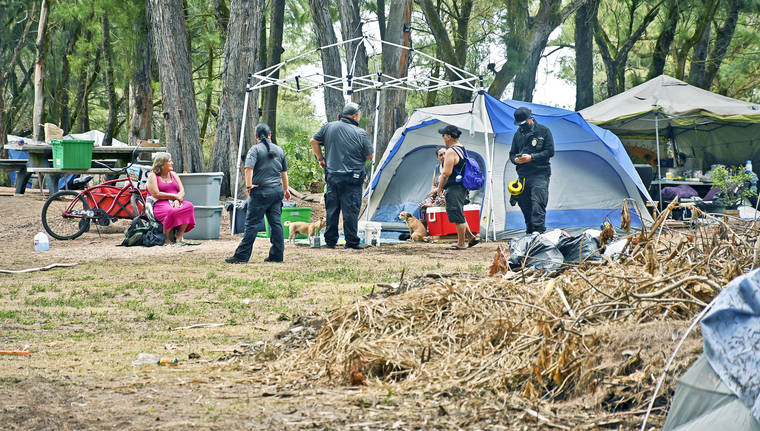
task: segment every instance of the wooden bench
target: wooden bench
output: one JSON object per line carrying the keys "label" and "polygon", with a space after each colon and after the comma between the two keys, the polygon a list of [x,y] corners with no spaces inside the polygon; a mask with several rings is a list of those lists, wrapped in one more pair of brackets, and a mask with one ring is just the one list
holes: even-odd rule
{"label": "wooden bench", "polygon": [[28,159],[0,159],[0,169],[9,170],[13,170],[26,169]]}
{"label": "wooden bench", "polygon": [[27,167],[28,172],[43,174],[100,174],[102,175],[115,174],[119,173],[117,168],[113,170],[106,168],[75,169],[62,169],[50,167]]}
{"label": "wooden bench", "polygon": [[[115,178],[119,175],[119,170],[117,169],[112,170],[108,168],[71,169],[63,169],[51,167],[27,167],[27,172],[38,174],[40,184],[44,184],[44,176],[47,175],[57,175],[55,176],[66,174],[86,174],[101,175],[112,176]],[[44,195],[44,188],[41,187],[41,191]]]}
{"label": "wooden bench", "polygon": [[23,194],[26,185],[22,183],[22,179],[23,180],[27,171],[27,165],[28,159],[0,159],[0,170],[14,171],[17,173],[16,178],[16,194]]}

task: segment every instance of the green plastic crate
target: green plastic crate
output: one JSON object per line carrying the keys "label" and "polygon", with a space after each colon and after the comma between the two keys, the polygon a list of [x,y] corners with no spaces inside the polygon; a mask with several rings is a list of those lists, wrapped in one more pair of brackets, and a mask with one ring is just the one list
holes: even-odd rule
{"label": "green plastic crate", "polygon": [[[284,225],[284,221],[297,222],[311,222],[311,208],[307,207],[283,207],[282,210],[281,220],[283,224],[284,236],[286,240],[289,236],[289,227]],[[259,237],[270,237],[270,227],[265,218],[266,231],[258,234]],[[296,238],[307,238],[307,235],[303,234],[299,234]]]}
{"label": "green plastic crate", "polygon": [[92,160],[93,140],[51,140],[51,144],[53,152],[53,167],[59,169],[90,169]]}

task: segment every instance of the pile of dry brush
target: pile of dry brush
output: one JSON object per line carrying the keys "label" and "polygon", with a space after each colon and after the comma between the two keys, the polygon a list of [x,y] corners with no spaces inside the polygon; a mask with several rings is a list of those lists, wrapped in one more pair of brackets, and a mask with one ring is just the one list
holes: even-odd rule
{"label": "pile of dry brush", "polygon": [[568,266],[558,274],[546,274],[526,267],[516,272],[506,271],[507,250],[500,248],[495,255],[490,276],[427,276],[395,284],[383,295],[378,293],[332,313],[310,345],[287,353],[270,365],[280,378],[279,382],[306,380],[342,385],[397,385],[399,390],[412,389],[435,395],[457,393],[511,393],[546,401],[560,401],[593,395],[597,407],[606,403],[609,410],[637,410],[646,404],[673,344],[661,346],[661,351],[645,354],[639,349],[622,352],[607,364],[601,351],[620,332],[633,332],[648,322],[681,321],[683,329],[732,278],[757,266],[760,224],[703,215],[690,226],[674,229],[665,222],[669,212],[679,204],[673,202],[647,231],[629,235],[626,251],[614,260]]}

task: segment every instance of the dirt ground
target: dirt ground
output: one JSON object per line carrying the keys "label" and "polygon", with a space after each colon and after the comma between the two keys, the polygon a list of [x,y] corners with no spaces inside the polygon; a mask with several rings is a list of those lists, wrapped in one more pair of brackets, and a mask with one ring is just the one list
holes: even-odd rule
{"label": "dirt ground", "polygon": [[[311,342],[308,336],[294,337],[304,326],[303,316],[322,319],[339,308],[362,300],[364,296],[398,281],[432,274],[485,276],[499,244],[485,243],[464,251],[449,250],[447,242],[390,244],[362,251],[313,249],[305,245],[287,245],[284,264],[263,263],[268,251],[268,240],[257,239],[249,265],[226,265],[222,259],[231,255],[240,238],[229,235],[229,218],[224,211],[220,238],[189,247],[119,247],[127,221],[92,231],[73,241],[52,241],[48,252],[33,252],[33,237],[41,227],[40,214],[44,199],[37,190],[17,197],[10,188],[0,188],[0,269],[19,270],[58,263],[75,265],[19,274],[0,274],[0,350],[29,350],[29,356],[0,354],[0,429],[28,430],[71,429],[488,429],[571,429],[548,419],[563,410],[572,411],[584,429],[630,429],[629,413],[600,410],[592,400],[576,399],[563,404],[525,401],[511,393],[475,393],[464,391],[437,397],[423,388],[403,391],[391,384],[370,384],[366,386],[327,385],[310,381],[288,383],[268,366],[271,359],[260,347],[264,345],[283,351]],[[670,351],[676,336],[689,322],[652,322],[635,328],[612,326],[599,349],[619,363],[621,352],[639,349],[659,357]],[[178,359],[178,366],[132,365],[141,352]],[[702,348],[698,333],[688,338],[678,370],[682,370]],[[650,422],[660,426],[666,411],[658,405]],[[316,217],[320,215],[319,204],[310,204]]]}
{"label": "dirt ground", "polygon": [[[438,421],[438,404],[415,394],[391,394],[387,388],[315,387],[295,395],[287,389],[260,385],[262,364],[254,358],[232,354],[285,330],[298,315],[327,313],[371,291],[376,284],[398,281],[403,269],[407,278],[428,273],[485,272],[497,245],[485,243],[466,251],[447,250],[448,244],[397,244],[360,251],[312,249],[307,246],[287,245],[284,265],[264,263],[269,241],[257,239],[251,264],[227,265],[222,260],[231,255],[240,238],[229,235],[229,220],[225,211],[220,238],[190,247],[118,247],[128,222],[122,221],[71,241],[52,241],[49,252],[34,252],[33,237],[41,228],[40,214],[44,199],[37,190],[15,197],[11,188],[0,188],[0,269],[19,270],[59,263],[76,266],[19,274],[0,274],[0,350],[29,350],[29,356],[0,355],[0,429],[188,429],[280,429],[311,428],[326,429],[449,428],[455,420]],[[141,351],[179,359],[178,367],[131,365]],[[222,323],[218,327],[171,329],[200,323]],[[398,414],[399,405],[409,405],[408,413]]]}

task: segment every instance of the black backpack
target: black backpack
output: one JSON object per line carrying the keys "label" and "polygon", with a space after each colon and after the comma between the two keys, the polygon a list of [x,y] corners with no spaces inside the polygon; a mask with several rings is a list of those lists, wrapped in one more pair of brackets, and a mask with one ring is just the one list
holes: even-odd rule
{"label": "black backpack", "polygon": [[120,246],[138,246],[142,245],[147,247],[164,245],[165,241],[165,237],[162,224],[159,222],[151,220],[146,216],[142,215],[134,218],[130,226],[125,232],[125,238]]}

